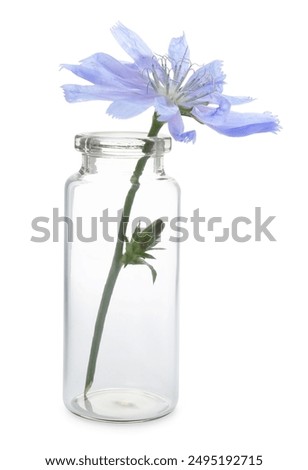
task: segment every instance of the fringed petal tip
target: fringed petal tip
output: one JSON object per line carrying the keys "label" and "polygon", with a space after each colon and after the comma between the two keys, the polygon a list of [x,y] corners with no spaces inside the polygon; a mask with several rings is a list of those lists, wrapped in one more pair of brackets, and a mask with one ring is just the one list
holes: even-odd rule
{"label": "fringed petal tip", "polygon": [[270,111],[267,111],[263,113],[260,113],[260,117],[263,116],[264,119],[260,118],[260,121],[261,124],[263,119],[264,129],[263,129],[258,132],[270,132],[276,134],[282,129],[282,126],[280,125],[280,121],[277,115],[273,115]]}
{"label": "fringed petal tip", "polygon": [[194,144],[196,141],[196,131],[192,130],[194,131],[189,131],[182,134],[181,134],[180,138],[181,137],[180,141],[184,143],[190,143],[190,142]]}
{"label": "fringed petal tip", "polygon": [[224,61],[219,59],[213,61],[209,64],[208,64],[212,70],[214,78],[216,76],[221,76],[223,80],[226,78],[226,74],[223,71]]}
{"label": "fringed petal tip", "polygon": [[84,97],[82,92],[80,90],[80,86],[79,89],[74,85],[66,84],[68,85],[62,85],[61,88],[62,88],[65,100],[69,103],[73,103],[86,101],[91,100],[91,97],[87,98]]}
{"label": "fringed petal tip", "polygon": [[77,100],[75,100],[72,98],[71,87],[70,85],[62,85],[61,88],[63,92],[65,100],[70,103],[71,103]]}
{"label": "fringed petal tip", "polygon": [[59,66],[59,70],[65,69],[72,70],[69,68],[73,65],[65,63],[61,63]]}
{"label": "fringed petal tip", "polygon": [[266,115],[271,119],[272,123],[272,128],[271,132],[276,134],[282,130],[283,129],[281,125],[280,126],[280,121],[277,115],[273,115],[270,111],[263,113]]}
{"label": "fringed petal tip", "polygon": [[116,36],[116,35],[119,30],[122,30],[126,27],[119,21],[117,21],[110,29],[110,31],[115,38]]}
{"label": "fringed petal tip", "polygon": [[194,144],[196,141],[196,131],[192,130],[194,131],[190,131],[184,132],[180,134],[174,134],[173,132],[173,136],[176,141],[184,143],[190,143],[190,142]]}
{"label": "fringed petal tip", "polygon": [[[60,71],[64,69],[72,72],[75,73],[75,69],[80,66],[74,64],[70,64],[62,63],[61,65],[60,63],[59,69]],[[78,62],[80,63],[84,62],[82,61],[82,60]]]}
{"label": "fringed petal tip", "polygon": [[97,100],[105,100],[110,101],[109,93],[107,91],[107,94],[102,91],[102,87],[94,85],[84,85],[66,84],[61,87],[63,89],[65,98],[69,103],[76,102],[88,101]]}
{"label": "fringed petal tip", "polygon": [[144,57],[152,57],[153,53],[147,45],[136,33],[125,26],[119,21],[111,28],[111,32],[118,43],[127,54],[137,63]]}
{"label": "fringed petal tip", "polygon": [[225,94],[221,95],[228,100],[231,105],[239,105],[249,103],[257,99],[249,96],[230,96]]}

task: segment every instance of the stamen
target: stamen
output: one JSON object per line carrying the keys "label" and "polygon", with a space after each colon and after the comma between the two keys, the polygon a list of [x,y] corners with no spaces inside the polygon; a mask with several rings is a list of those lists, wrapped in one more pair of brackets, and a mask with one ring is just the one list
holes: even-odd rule
{"label": "stamen", "polygon": [[187,70],[185,74],[181,80],[179,81],[175,91],[178,92],[180,90],[182,85],[185,81],[190,73],[193,69],[192,68],[192,64],[190,64],[190,66]]}
{"label": "stamen", "polygon": [[[174,103],[179,106],[184,106],[193,102],[208,105],[209,100],[208,96],[216,91],[214,76],[210,72],[199,73],[193,69],[196,64],[192,64],[186,57],[188,47],[183,56],[179,62],[173,64],[169,57],[165,55],[157,55],[153,56],[153,60],[151,68],[145,70],[149,82],[148,86],[152,86],[155,91],[160,94],[166,96]],[[180,75],[183,71],[184,64],[188,65],[183,76]]]}
{"label": "stamen", "polygon": [[[175,65],[174,73],[174,77],[177,82],[180,74],[185,57],[188,49],[188,47],[187,46],[184,54],[178,66],[178,64]],[[183,81],[182,79],[181,82]]]}
{"label": "stamen", "polygon": [[160,82],[160,81],[155,69],[154,64],[152,66],[152,77],[153,77],[156,89],[159,90],[161,85]]}

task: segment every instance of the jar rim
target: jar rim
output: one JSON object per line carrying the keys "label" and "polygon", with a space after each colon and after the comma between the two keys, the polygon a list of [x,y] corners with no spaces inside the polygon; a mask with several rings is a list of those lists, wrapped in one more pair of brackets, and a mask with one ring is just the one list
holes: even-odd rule
{"label": "jar rim", "polygon": [[[132,158],[141,157],[142,155],[149,154],[154,157],[160,157],[171,150],[172,140],[170,136],[163,135],[155,137],[148,137],[147,133],[143,132],[127,132],[107,131],[99,132],[90,132],[77,134],[75,137],[75,149],[90,156],[101,157],[113,157]],[[145,149],[146,144],[150,144],[145,152]]]}

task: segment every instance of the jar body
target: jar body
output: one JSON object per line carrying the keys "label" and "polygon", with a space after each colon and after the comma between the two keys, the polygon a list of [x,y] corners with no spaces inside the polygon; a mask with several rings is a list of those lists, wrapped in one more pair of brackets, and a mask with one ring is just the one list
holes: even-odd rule
{"label": "jar body", "polygon": [[[67,221],[65,247],[65,337],[64,360],[64,400],[68,409],[74,413],[90,419],[125,422],[154,419],[167,414],[175,408],[178,395],[178,249],[171,221],[179,215],[179,189],[176,182],[165,175],[162,164],[163,154],[154,149],[148,159],[133,202],[126,232],[126,241],[130,240],[137,224],[144,228],[156,220],[163,219],[166,224],[161,234],[161,239],[155,248],[161,249],[148,251],[156,259],[146,259],[158,273],[154,284],[151,270],[145,265],[132,265],[122,266],[114,286],[99,345],[93,382],[85,394],[85,385],[94,330],[105,284],[110,271],[118,238],[118,230],[125,198],[131,185],[130,180],[137,162],[142,156],[142,146],[127,157],[126,149],[131,147],[120,144],[119,156],[114,148],[105,149],[103,153],[83,152],[83,164],[80,172],[69,179],[66,185],[66,213]],[[104,140],[103,133],[98,136],[100,141]],[[123,242],[123,254],[127,245]]]}

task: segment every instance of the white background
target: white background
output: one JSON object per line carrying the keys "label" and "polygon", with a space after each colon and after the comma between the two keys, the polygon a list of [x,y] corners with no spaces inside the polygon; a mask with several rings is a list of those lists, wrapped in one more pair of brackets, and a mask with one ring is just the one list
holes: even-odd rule
{"label": "white background", "polygon": [[[306,18],[303,1],[236,0],[169,2],[75,0],[13,1],[1,5],[1,185],[1,385],[2,469],[45,469],[44,457],[120,456],[185,457],[192,454],[263,454],[263,470],[305,470],[307,466],[307,265],[307,129],[305,60]],[[199,64],[223,58],[227,80],[226,93],[252,96],[258,99],[245,108],[262,112],[268,110],[279,115],[283,129],[278,135],[262,134],[240,139],[226,138],[190,120],[186,129],[196,128],[198,139],[195,145],[176,144],[166,163],[168,172],[181,183],[183,198],[183,215],[189,215],[197,206],[204,217],[222,216],[227,224],[236,216],[253,217],[255,207],[261,205],[264,217],[277,216],[270,228],[278,241],[215,243],[209,235],[203,244],[192,240],[182,245],[181,286],[181,369],[180,400],[176,412],[162,420],[138,425],[114,425],[89,422],[68,414],[62,403],[62,243],[31,243],[31,219],[41,215],[51,217],[53,207],[63,208],[63,186],[65,179],[79,168],[79,156],[73,149],[73,136],[80,131],[123,129],[148,130],[150,113],[124,123],[105,116],[106,103],[99,102],[71,105],[65,102],[59,86],[77,80],[66,71],[59,72],[59,63],[73,63],[95,52],[103,51],[122,59],[127,58],[108,30],[119,20],[138,33],[156,53],[166,53],[169,40],[185,31],[191,50],[192,60]]]}

